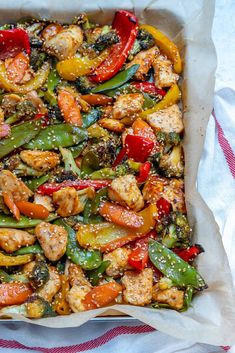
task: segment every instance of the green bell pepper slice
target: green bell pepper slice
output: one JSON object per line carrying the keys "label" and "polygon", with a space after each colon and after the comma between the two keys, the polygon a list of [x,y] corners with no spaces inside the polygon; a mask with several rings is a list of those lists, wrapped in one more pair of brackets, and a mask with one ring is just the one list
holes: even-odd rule
{"label": "green bell pepper slice", "polygon": [[87,139],[87,131],[83,128],[77,127],[70,124],[58,124],[56,125],[52,125],[48,126],[40,131],[36,138],[32,140],[28,143],[23,146],[27,149],[50,150],[55,149],[61,147],[67,147],[72,146],[81,142]]}
{"label": "green bell pepper slice", "polygon": [[97,286],[99,281],[102,277],[102,276],[111,262],[108,260],[104,261],[103,261],[100,266],[96,269],[92,270],[86,272],[86,274],[89,280],[93,286]]}
{"label": "green bell pepper slice", "polygon": [[25,183],[29,189],[33,191],[34,192],[39,186],[43,184],[47,181],[49,180],[50,176],[50,175],[45,174],[47,175],[44,175],[40,177],[32,179],[25,181]]}
{"label": "green bell pepper slice", "polygon": [[83,128],[87,128],[93,124],[100,118],[102,114],[101,110],[97,108],[93,108],[87,113],[82,113],[83,127]]}
{"label": "green bell pepper slice", "polygon": [[30,246],[26,246],[21,248],[13,253],[15,254],[13,255],[17,255],[34,254],[43,254],[43,251],[41,247],[38,243],[35,244]]}
{"label": "green bell pepper slice", "polygon": [[99,168],[99,160],[97,155],[92,151],[89,151],[83,156],[81,164],[81,169],[82,175],[86,176],[89,175]]}
{"label": "green bell pepper slice", "polygon": [[190,286],[198,290],[202,290],[208,287],[207,286],[204,280],[194,267],[190,265],[182,259],[172,251],[157,241],[150,239],[149,242],[149,251],[148,249],[150,259],[154,266],[164,274],[168,278],[172,280],[173,284],[177,286],[184,287]]}

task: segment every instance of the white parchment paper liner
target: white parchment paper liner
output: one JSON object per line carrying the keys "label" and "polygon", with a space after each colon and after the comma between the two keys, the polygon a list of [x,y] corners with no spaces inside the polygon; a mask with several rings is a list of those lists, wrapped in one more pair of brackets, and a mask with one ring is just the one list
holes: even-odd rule
{"label": "white parchment paper liner", "polygon": [[[49,17],[64,21],[69,21],[77,14],[83,11],[87,12],[95,22],[103,23],[111,22],[115,9],[125,9],[135,12],[140,22],[155,25],[176,41],[180,48],[185,62],[183,85],[183,92],[185,135],[184,144],[185,148],[186,168],[185,182],[187,206],[189,217],[194,229],[194,241],[203,245],[206,252],[198,257],[198,269],[210,287],[194,298],[193,305],[187,312],[183,313],[164,309],[160,310],[124,305],[116,305],[111,308],[132,316],[163,332],[182,339],[216,345],[230,345],[235,344],[235,311],[234,307],[235,303],[230,270],[219,232],[212,214],[201,198],[196,189],[196,178],[199,160],[202,151],[207,123],[211,112],[214,88],[214,78],[216,63],[216,57],[214,48],[211,38],[211,29],[214,11],[214,0],[199,0],[195,1],[181,0],[130,0],[64,1],[42,0],[38,1],[0,0],[0,23],[5,23],[16,20],[23,16]],[[80,326],[94,316],[106,312],[107,308],[84,312],[63,317],[47,318],[33,321],[18,315],[13,315],[12,318],[48,327],[60,328]]]}

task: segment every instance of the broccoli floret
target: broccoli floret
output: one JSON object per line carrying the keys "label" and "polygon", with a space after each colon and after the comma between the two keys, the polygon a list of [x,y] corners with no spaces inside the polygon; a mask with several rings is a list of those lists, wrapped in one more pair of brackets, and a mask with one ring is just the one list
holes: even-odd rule
{"label": "broccoli floret", "polygon": [[78,91],[83,94],[86,94],[90,92],[93,87],[94,89],[95,85],[85,76],[81,76],[75,81],[75,85]]}
{"label": "broccoli floret", "polygon": [[130,61],[132,60],[134,56],[142,50],[146,50],[154,46],[155,45],[155,41],[153,37],[150,33],[143,29],[139,29],[141,30],[138,30],[137,36],[133,46],[129,54],[128,59]]}
{"label": "broccoli floret", "polygon": [[26,314],[27,317],[35,319],[46,317],[56,316],[56,314],[53,310],[49,302],[48,302],[44,299],[41,297],[37,295],[32,295],[27,301],[25,304]]}
{"label": "broccoli floret", "polygon": [[113,30],[112,30],[108,32],[100,35],[95,42],[95,43],[91,45],[92,49],[98,53],[102,51],[106,48],[110,46],[119,42],[119,37],[115,31]]}
{"label": "broccoli floret", "polygon": [[40,260],[36,262],[36,263],[32,270],[33,271],[29,274],[29,278],[31,286],[35,289],[42,287],[49,279],[50,275],[49,274],[49,270],[47,265],[46,262]]}
{"label": "broccoli floret", "polygon": [[177,145],[179,146],[174,146],[172,150],[168,153],[161,156],[159,164],[159,167],[160,173],[167,177],[171,178],[172,177],[176,177],[178,178],[183,176],[184,170],[183,153],[181,145]]}
{"label": "broccoli floret", "polygon": [[162,131],[158,131],[156,134],[156,135],[158,142],[169,147],[178,145],[180,143],[181,139],[180,135],[174,132],[166,133]]}
{"label": "broccoli floret", "polygon": [[84,31],[85,30],[90,29],[95,27],[95,24],[91,23],[88,18],[86,14],[82,13],[75,17],[72,23],[76,25],[80,25]]}
{"label": "broccoli floret", "polygon": [[41,52],[36,49],[36,45],[38,48],[40,45],[40,43],[38,39],[37,38],[37,42],[35,38],[33,38],[30,43],[33,41],[33,47],[31,51],[30,58],[30,65],[34,71],[36,71],[41,68],[41,67],[47,56],[47,55],[45,52]]}
{"label": "broccoli floret", "polygon": [[191,229],[188,222],[186,215],[180,212],[172,212],[161,219],[161,223],[157,227],[157,232],[163,244],[169,248],[180,246],[186,247],[189,246],[189,242],[191,234]]}

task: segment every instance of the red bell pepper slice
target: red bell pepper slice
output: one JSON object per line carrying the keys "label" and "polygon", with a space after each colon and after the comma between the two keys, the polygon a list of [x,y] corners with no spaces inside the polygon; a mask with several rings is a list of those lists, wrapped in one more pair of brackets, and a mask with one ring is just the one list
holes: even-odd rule
{"label": "red bell pepper slice", "polygon": [[172,208],[171,203],[169,203],[166,199],[162,198],[161,198],[157,201],[158,217],[161,218],[166,215],[167,215],[171,212]]}
{"label": "red bell pepper slice", "polygon": [[113,168],[114,168],[122,162],[124,158],[127,154],[127,150],[124,146],[120,151],[115,160],[113,164]]}
{"label": "red bell pepper slice", "polygon": [[129,133],[126,137],[125,142],[125,146],[127,149],[127,154],[129,158],[133,158],[136,162],[140,162],[143,163],[146,161],[154,147],[154,142],[148,139],[141,136],[135,135],[129,135]]}
{"label": "red bell pepper slice", "polygon": [[173,249],[174,252],[185,261],[188,262],[194,260],[200,253],[204,252],[204,250],[202,246],[198,244],[196,244],[186,249],[176,249],[178,248]]}
{"label": "red bell pepper slice", "polygon": [[155,95],[159,96],[159,95],[163,97],[165,96],[166,92],[164,89],[158,89],[155,85],[154,83],[148,82],[132,82],[131,85],[136,88],[136,89],[148,94]]}
{"label": "red bell pepper slice", "polygon": [[147,179],[148,178],[151,167],[151,163],[149,162],[145,162],[145,163],[141,165],[139,172],[139,174],[140,175],[136,176],[137,183],[144,183]]}
{"label": "red bell pepper slice", "polygon": [[116,30],[120,40],[118,43],[113,45],[111,52],[107,59],[97,68],[91,76],[91,79],[95,82],[102,82],[108,80],[114,76],[122,67],[133,45],[137,35],[138,23],[137,18],[131,13],[124,10],[120,10],[116,12],[112,25],[112,28]]}
{"label": "red bell pepper slice", "polygon": [[37,190],[38,193],[51,196],[53,193],[63,188],[68,187],[72,187],[76,189],[77,190],[81,190],[89,187],[93,187],[96,190],[105,187],[106,187],[112,182],[109,180],[84,180],[78,179],[76,180],[67,180],[61,183],[46,183],[40,186]]}
{"label": "red bell pepper slice", "polygon": [[28,55],[30,55],[30,44],[29,37],[26,31],[20,28],[14,28],[16,29],[4,30],[0,30],[0,60],[4,60],[4,59],[16,56],[16,54],[25,50]]}
{"label": "red bell pepper slice", "polygon": [[148,243],[150,238],[155,239],[156,237],[156,233],[155,231],[151,231],[145,237],[140,239],[136,241],[133,249],[128,258],[128,263],[136,269],[139,270],[143,270],[146,266],[147,268],[149,256],[148,255]]}
{"label": "red bell pepper slice", "polygon": [[49,124],[49,118],[46,114],[40,113],[39,113],[34,116],[34,120],[40,120],[41,118],[41,123],[42,127],[48,126]]}

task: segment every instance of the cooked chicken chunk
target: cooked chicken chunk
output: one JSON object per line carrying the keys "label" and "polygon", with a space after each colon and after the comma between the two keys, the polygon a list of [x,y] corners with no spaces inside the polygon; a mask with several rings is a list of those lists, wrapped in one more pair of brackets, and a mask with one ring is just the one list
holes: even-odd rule
{"label": "cooked chicken chunk", "polygon": [[144,50],[138,53],[131,62],[126,65],[126,68],[128,68],[136,64],[140,65],[140,66],[134,76],[135,79],[138,80],[144,81],[146,76],[152,65],[154,61],[154,58],[159,54],[159,50],[156,46],[146,50]]}
{"label": "cooked chicken chunk", "polygon": [[36,291],[36,294],[43,298],[49,302],[51,302],[56,293],[60,290],[61,284],[60,277],[58,272],[55,267],[51,266],[49,266],[49,273],[50,277],[48,281],[45,284],[45,285]]}
{"label": "cooked chicken chunk", "polygon": [[153,278],[153,272],[151,268],[146,268],[140,272],[132,271],[126,271],[122,279],[122,283],[125,288],[123,292],[124,301],[133,305],[143,306],[147,304],[151,303],[152,296]]}
{"label": "cooked chicken chunk", "polygon": [[153,65],[154,71],[155,85],[159,88],[169,87],[178,81],[179,77],[179,75],[173,72],[173,69],[172,62],[165,57],[165,56],[160,55],[155,58]]}
{"label": "cooked chicken chunk", "polygon": [[78,214],[83,211],[84,207],[84,203],[82,202],[81,201],[77,192],[74,188],[68,187],[67,187],[53,193],[53,201],[58,207],[57,212],[60,216],[65,217]]}
{"label": "cooked chicken chunk", "polygon": [[64,60],[73,57],[82,43],[83,41],[83,33],[80,27],[76,25],[70,25],[68,28],[64,29],[57,34],[47,40],[44,41],[44,46],[43,44],[44,50],[49,53],[48,54],[56,56],[59,60]]}
{"label": "cooked chicken chunk", "polygon": [[144,205],[143,197],[138,187],[135,177],[132,175],[127,175],[116,178],[112,181],[108,190],[108,195],[110,199],[110,200],[115,201],[124,206],[134,210],[134,211],[138,211],[142,209]]}
{"label": "cooked chicken chunk", "polygon": [[143,196],[145,201],[151,203],[155,203],[162,197],[172,204],[173,211],[179,211],[184,213],[186,212],[184,194],[184,181],[181,179],[174,179],[176,178],[168,179],[163,177],[151,176],[147,181],[144,186],[143,191]]}
{"label": "cooked chicken chunk", "polygon": [[46,257],[51,261],[56,261],[60,259],[65,253],[66,249],[68,235],[67,232],[64,227],[58,225],[52,224],[46,222],[42,222],[36,226],[35,230],[35,234],[43,250]]}
{"label": "cooked chicken chunk", "polygon": [[15,108],[18,103],[22,101],[22,97],[19,96],[19,95],[11,93],[12,94],[5,94],[3,98],[1,103],[1,107],[6,115],[9,115],[14,113],[15,112]]}
{"label": "cooked chicken chunk", "polygon": [[119,121],[116,120],[111,118],[103,118],[99,120],[98,123],[101,127],[105,128],[110,131],[112,131],[118,133],[122,133],[124,131],[125,127],[125,125]]}
{"label": "cooked chicken chunk", "polygon": [[167,304],[172,308],[178,310],[182,309],[182,308],[184,304],[184,291],[180,290],[175,287],[172,287],[168,289],[163,290],[159,290],[158,285],[157,283],[153,288],[153,300],[157,301],[158,303],[162,303]]}
{"label": "cooked chicken chunk", "polygon": [[47,151],[31,150],[24,150],[20,152],[20,158],[28,165],[36,170],[41,171],[48,171],[54,168],[60,163],[60,159],[58,154],[54,152]]}
{"label": "cooked chicken chunk", "polygon": [[16,201],[27,201],[29,197],[33,196],[33,192],[19,179],[11,172],[8,170],[2,170],[0,173],[0,190],[7,193],[12,196],[13,200]]}
{"label": "cooked chicken chunk", "polygon": [[73,287],[74,286],[87,286],[91,287],[91,285],[87,278],[86,278],[84,273],[82,269],[79,265],[74,265],[76,264],[71,263],[68,268],[68,273],[70,285]]}
{"label": "cooked chicken chunk", "polygon": [[103,259],[105,261],[109,260],[111,262],[109,266],[108,266],[106,270],[106,274],[114,278],[120,277],[123,273],[124,271],[132,268],[128,263],[128,256],[130,255],[131,251],[131,250],[125,247],[120,248],[116,249],[115,250],[106,254],[104,254]]}
{"label": "cooked chicken chunk", "polygon": [[35,235],[33,235],[25,231],[17,229],[4,228],[0,228],[0,247],[5,251],[9,253],[11,253],[17,250],[23,246],[26,246],[31,245],[35,243],[36,239]]}
{"label": "cooked chicken chunk", "polygon": [[0,106],[0,123],[1,125],[4,121],[4,117],[5,115],[3,110]]}
{"label": "cooked chicken chunk", "polygon": [[31,274],[33,269],[36,264],[36,261],[32,261],[28,263],[23,265],[22,272],[28,276]]}
{"label": "cooked chicken chunk", "polygon": [[178,133],[182,133],[184,128],[182,118],[182,114],[177,104],[175,104],[171,106],[161,110],[155,112],[146,116],[146,120],[150,125],[153,129],[160,130],[166,133],[174,132]]}
{"label": "cooked chicken chunk", "polygon": [[48,112],[48,110],[42,99],[39,97],[37,92],[35,91],[31,91],[25,95],[25,99],[30,101],[35,107],[37,109],[38,113],[43,114],[47,114]]}
{"label": "cooked chicken chunk", "polygon": [[34,195],[34,203],[37,204],[42,205],[46,208],[47,208],[49,212],[53,212],[55,209],[52,202],[52,198],[51,197],[47,195],[43,195],[36,193]]}
{"label": "cooked chicken chunk", "polygon": [[72,287],[67,295],[67,298],[66,298],[69,304],[69,305],[73,312],[78,312],[86,310],[83,303],[82,302],[85,297],[87,293],[89,293],[91,289],[90,287],[86,285],[82,286],[78,285],[76,285]]}
{"label": "cooked chicken chunk", "polygon": [[144,98],[142,94],[140,93],[132,93],[130,94],[120,95],[115,102],[113,106],[113,110],[112,117],[115,119],[121,119],[128,116],[137,115],[142,110],[142,106],[144,102]]}

